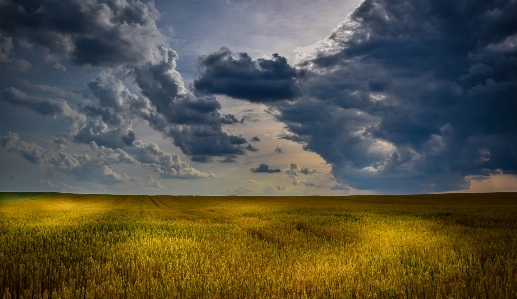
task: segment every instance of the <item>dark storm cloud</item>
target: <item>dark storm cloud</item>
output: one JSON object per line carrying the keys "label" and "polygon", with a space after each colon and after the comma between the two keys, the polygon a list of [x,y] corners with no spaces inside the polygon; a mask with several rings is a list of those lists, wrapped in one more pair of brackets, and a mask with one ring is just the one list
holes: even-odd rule
{"label": "dark storm cloud", "polygon": [[279,169],[269,168],[269,165],[263,163],[258,166],[259,167],[251,168],[250,170],[251,172],[258,173],[278,173],[282,171]]}
{"label": "dark storm cloud", "polygon": [[244,147],[243,147],[240,139],[233,138],[220,130],[220,127],[200,126],[186,126],[181,128],[170,128],[168,132],[169,136],[173,138],[173,143],[181,149],[185,154],[193,156],[214,156],[239,155],[244,154]]}
{"label": "dark storm cloud", "polygon": [[199,63],[202,70],[202,76],[193,83],[197,91],[207,93],[222,94],[241,99],[245,99],[251,102],[272,102],[287,99],[292,99],[298,95],[299,91],[296,85],[296,80],[303,75],[290,66],[285,58],[273,53],[272,59],[261,59],[253,60],[247,53],[239,53],[238,58],[233,58],[231,51],[227,48],[223,47],[219,51],[200,58]]}
{"label": "dark storm cloud", "polygon": [[0,1],[0,31],[15,37],[24,44],[38,45],[50,55],[67,57],[69,63],[80,66],[85,65],[109,67],[117,67],[123,65],[137,65],[144,61],[153,61],[159,57],[157,45],[166,45],[166,38],[158,30],[155,22],[158,17],[158,13],[151,2],[145,4],[139,1],[128,2],[124,0],[120,1],[108,0],[82,0],[62,1],[56,0],[22,1]]}
{"label": "dark storm cloud", "polygon": [[487,175],[499,169],[506,173],[517,173],[517,100],[517,3],[513,1],[400,1],[366,0],[326,39],[311,47],[299,50],[298,67],[304,70],[305,76],[297,83],[303,93],[290,102],[270,103],[272,115],[284,123],[292,134],[283,138],[303,143],[305,149],[316,152],[332,165],[334,174],[338,181],[359,189],[374,189],[386,192],[426,192],[454,190],[468,188],[465,175]]}
{"label": "dark storm cloud", "polygon": [[326,42],[334,46],[316,45],[312,53],[302,59],[309,74],[304,84],[321,107],[315,114],[313,100],[302,99],[294,104],[279,107],[282,119],[296,136],[304,137],[306,149],[316,152],[333,165],[333,174],[341,181],[361,189],[379,189],[386,192],[421,192],[442,191],[469,188],[464,176],[472,174],[486,174],[496,169],[512,173],[517,170],[517,121],[510,111],[517,111],[517,70],[517,49],[514,42],[517,32],[517,3],[508,1],[491,2],[465,1],[365,1],[334,31]]}

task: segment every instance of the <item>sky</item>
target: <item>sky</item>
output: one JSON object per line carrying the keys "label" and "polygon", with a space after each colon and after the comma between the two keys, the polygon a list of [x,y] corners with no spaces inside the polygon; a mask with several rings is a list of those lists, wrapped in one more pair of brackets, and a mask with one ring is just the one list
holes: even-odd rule
{"label": "sky", "polygon": [[169,1],[119,0],[0,0],[0,191],[52,191],[82,193],[216,195],[329,195],[517,191],[517,1],[439,0],[371,0],[359,1],[315,0],[180,0]]}

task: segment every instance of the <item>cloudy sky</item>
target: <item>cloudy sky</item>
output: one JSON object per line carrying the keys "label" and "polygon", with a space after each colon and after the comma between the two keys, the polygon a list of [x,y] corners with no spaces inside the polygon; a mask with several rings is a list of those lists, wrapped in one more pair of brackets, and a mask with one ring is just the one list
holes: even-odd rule
{"label": "cloudy sky", "polygon": [[173,0],[140,1],[114,0],[0,0],[0,191],[48,191],[106,193],[280,195],[318,194],[322,195],[423,193],[467,191],[517,191],[517,1],[439,0],[340,0]]}

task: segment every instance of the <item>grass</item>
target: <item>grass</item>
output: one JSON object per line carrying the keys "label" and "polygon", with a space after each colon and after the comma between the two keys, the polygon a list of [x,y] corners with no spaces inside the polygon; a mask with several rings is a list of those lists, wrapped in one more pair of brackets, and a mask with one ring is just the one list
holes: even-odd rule
{"label": "grass", "polygon": [[517,298],[517,193],[496,193],[492,194],[460,194],[401,196],[299,197],[221,197],[46,194],[28,200],[33,194],[0,195],[0,298]]}

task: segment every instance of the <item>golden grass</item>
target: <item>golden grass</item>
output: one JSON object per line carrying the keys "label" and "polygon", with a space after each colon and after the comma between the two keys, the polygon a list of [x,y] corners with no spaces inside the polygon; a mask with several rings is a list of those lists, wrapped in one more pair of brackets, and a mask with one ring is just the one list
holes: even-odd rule
{"label": "golden grass", "polygon": [[499,193],[495,194],[460,194],[405,196],[297,197],[251,197],[129,196],[54,194],[42,196],[3,194],[0,198],[0,298],[517,298],[517,193]]}

